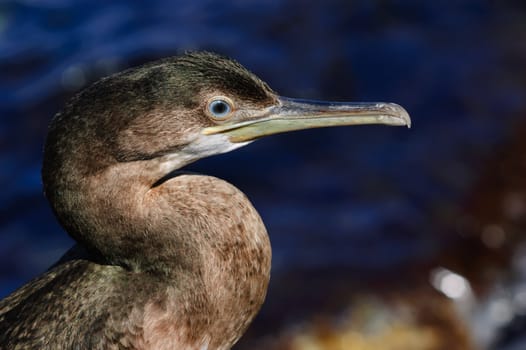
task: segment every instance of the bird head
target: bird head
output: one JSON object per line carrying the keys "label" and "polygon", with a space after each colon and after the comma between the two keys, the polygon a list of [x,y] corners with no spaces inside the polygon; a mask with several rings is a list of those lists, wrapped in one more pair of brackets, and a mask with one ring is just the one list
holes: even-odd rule
{"label": "bird head", "polygon": [[51,123],[45,152],[44,175],[51,173],[50,180],[62,176],[45,170],[59,168],[64,165],[70,175],[73,168],[83,176],[91,172],[107,168],[113,164],[140,161],[151,161],[163,175],[201,158],[234,150],[264,136],[301,129],[364,124],[410,125],[411,121],[406,111],[398,105],[390,103],[353,103],[312,101],[280,97],[265,83],[234,60],[208,52],[198,52],[165,59],[127,70],[100,80],[77,95]]}
{"label": "bird head", "polygon": [[143,96],[135,96],[149,109],[138,114],[117,134],[117,158],[128,159],[159,158],[165,170],[172,170],[201,158],[234,150],[264,136],[285,132],[310,128],[366,124],[404,125],[409,127],[411,122],[408,113],[396,103],[341,103],[293,99],[279,96],[265,83],[238,63],[228,58],[209,53],[191,53],[180,57],[172,58],[125,72],[119,78],[128,84],[140,85],[140,90],[126,89],[127,94],[145,92]]}

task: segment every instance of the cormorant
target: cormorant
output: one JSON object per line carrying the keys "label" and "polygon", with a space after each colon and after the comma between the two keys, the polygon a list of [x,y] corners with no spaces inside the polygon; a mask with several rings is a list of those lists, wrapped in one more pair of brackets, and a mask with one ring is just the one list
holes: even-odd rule
{"label": "cormorant", "polygon": [[384,103],[332,103],[290,99],[279,96],[266,84],[235,61],[212,53],[190,53],[154,62],[101,79],[77,95],[52,120],[45,146],[42,174],[45,193],[59,222],[77,243],[56,265],[0,302],[0,349],[187,349],[204,350],[229,349],[241,336],[263,303],[270,274],[271,250],[266,230],[261,218],[243,193],[230,184],[215,177],[177,173],[177,169],[201,158],[230,151],[248,144],[259,137],[294,130],[319,127],[362,124],[410,125],[410,118],[401,106]]}

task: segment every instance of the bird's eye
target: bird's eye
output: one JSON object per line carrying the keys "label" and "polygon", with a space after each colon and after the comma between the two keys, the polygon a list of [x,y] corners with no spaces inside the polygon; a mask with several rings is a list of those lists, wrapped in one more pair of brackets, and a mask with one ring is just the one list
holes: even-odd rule
{"label": "bird's eye", "polygon": [[215,98],[210,101],[207,106],[207,111],[209,116],[217,120],[226,120],[231,114],[233,110],[232,102],[228,99],[224,97],[218,97],[220,98]]}

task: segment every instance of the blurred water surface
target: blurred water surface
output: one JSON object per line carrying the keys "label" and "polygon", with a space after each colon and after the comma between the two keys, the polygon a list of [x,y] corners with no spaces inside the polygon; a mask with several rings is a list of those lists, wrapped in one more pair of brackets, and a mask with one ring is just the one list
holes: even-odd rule
{"label": "blurred water surface", "polygon": [[244,191],[259,210],[269,230],[274,251],[273,272],[277,279],[301,271],[343,271],[343,279],[397,274],[405,268],[433,265],[446,250],[453,249],[462,235],[462,211],[479,182],[517,129],[526,122],[526,6],[520,1],[505,2],[464,0],[444,3],[409,0],[246,1],[123,1],[5,0],[0,3],[0,283],[0,298],[50,266],[72,243],[55,220],[42,194],[40,176],[41,151],[49,121],[73,93],[100,77],[143,62],[191,50],[207,49],[231,56],[255,72],[281,94],[294,97],[336,100],[389,101],[403,105],[413,117],[413,130],[375,126],[304,131],[265,139],[238,151],[195,163],[190,169],[226,178]]}

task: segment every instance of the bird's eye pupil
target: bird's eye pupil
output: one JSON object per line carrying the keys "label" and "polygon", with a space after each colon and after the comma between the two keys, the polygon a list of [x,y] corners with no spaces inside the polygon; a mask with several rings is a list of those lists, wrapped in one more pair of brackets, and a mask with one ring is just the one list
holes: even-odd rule
{"label": "bird's eye pupil", "polygon": [[211,113],[214,118],[224,118],[230,115],[231,110],[231,106],[230,105],[227,101],[218,99],[211,102],[210,103],[208,108],[210,113]]}
{"label": "bird's eye pupil", "polygon": [[222,114],[226,112],[228,108],[228,107],[225,103],[221,102],[218,102],[213,105],[213,112],[216,114]]}

